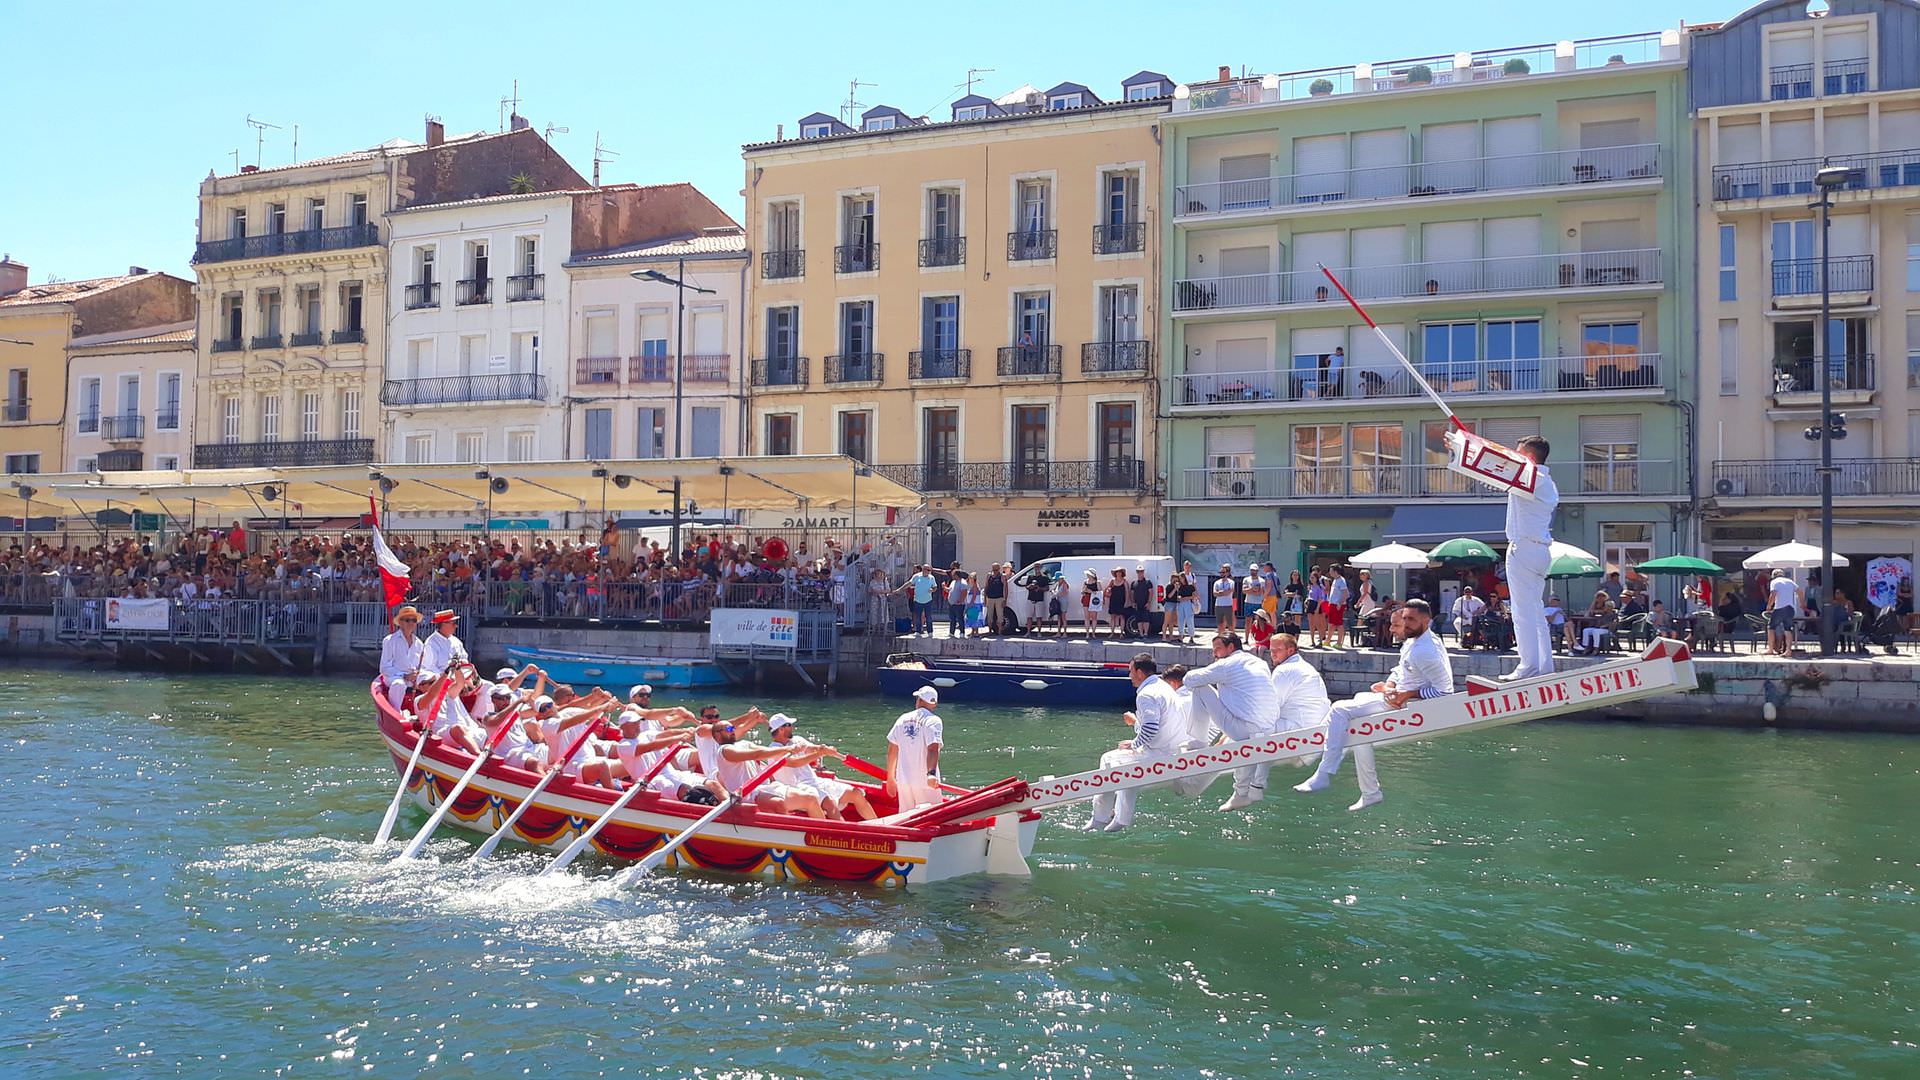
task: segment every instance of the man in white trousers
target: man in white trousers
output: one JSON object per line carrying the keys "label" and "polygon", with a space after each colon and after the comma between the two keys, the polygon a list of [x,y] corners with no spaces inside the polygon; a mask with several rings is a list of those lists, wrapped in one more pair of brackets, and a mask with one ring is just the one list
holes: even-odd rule
{"label": "man in white trousers", "polygon": [[[1214,663],[1187,672],[1183,684],[1192,696],[1195,722],[1205,717],[1210,733],[1217,730],[1235,742],[1273,733],[1278,720],[1279,706],[1267,662],[1251,653],[1242,651],[1239,635],[1231,630],[1218,633],[1213,642]],[[1263,799],[1271,762],[1235,769],[1233,795],[1219,808],[1222,812],[1243,809]]]}
{"label": "man in white trousers", "polygon": [[396,710],[400,708],[405,694],[418,679],[422,666],[423,644],[413,635],[421,620],[420,612],[410,604],[398,609],[394,617],[395,630],[383,639],[380,671],[385,680],[389,701]]}
{"label": "man in white trousers", "polygon": [[[1442,696],[1453,692],[1453,678],[1446,650],[1431,632],[1432,609],[1423,599],[1410,599],[1394,613],[1393,631],[1403,639],[1399,662],[1384,682],[1374,684],[1371,691],[1333,705],[1327,715],[1328,731],[1325,751],[1314,775],[1294,789],[1305,794],[1326,790],[1343,759],[1352,724],[1402,708],[1412,701]],[[1348,808],[1357,812],[1383,801],[1371,746],[1362,744],[1353,749],[1362,798]]]}
{"label": "man in white trousers", "polygon": [[[1559,499],[1558,489],[1546,465],[1550,447],[1546,439],[1529,435],[1511,451],[1534,462],[1532,490],[1508,485],[1505,525],[1507,543],[1506,576],[1519,661],[1515,671],[1501,677],[1501,681],[1512,681],[1554,674],[1555,668],[1551,626],[1546,615],[1544,597],[1551,564],[1551,524]],[[1461,435],[1452,429],[1446,434],[1450,447]]]}
{"label": "man in white trousers", "polygon": [[[1191,699],[1160,675],[1156,661],[1147,653],[1139,653],[1130,662],[1130,678],[1136,689],[1136,711],[1125,714],[1126,721],[1134,726],[1134,737],[1102,755],[1099,766],[1103,769],[1158,759],[1171,759],[1183,751],[1189,742]],[[1094,796],[1092,818],[1084,830],[1115,832],[1132,824],[1139,788],[1131,788]]]}
{"label": "man in white trousers", "polygon": [[1270,677],[1278,703],[1276,731],[1283,732],[1317,725],[1323,721],[1332,705],[1322,675],[1299,653],[1297,635],[1276,632],[1270,640],[1270,651],[1275,663]]}

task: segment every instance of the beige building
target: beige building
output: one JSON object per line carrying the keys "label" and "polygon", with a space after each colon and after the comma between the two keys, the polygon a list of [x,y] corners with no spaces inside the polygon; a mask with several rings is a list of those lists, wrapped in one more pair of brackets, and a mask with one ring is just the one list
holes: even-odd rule
{"label": "beige building", "polygon": [[197,351],[193,323],[187,321],[76,337],[68,349],[70,421],[65,441],[64,468],[72,472],[103,471],[177,470],[192,462],[192,383]]}
{"label": "beige building", "polygon": [[1087,87],[1066,82],[1044,93],[1027,88],[994,102],[974,94],[953,104],[951,117],[931,123],[882,105],[863,114],[859,131],[819,113],[800,121],[800,137],[745,147],[747,238],[756,253],[749,281],[747,447],[754,454],[845,453],[925,493],[936,561],[1024,563],[1060,554],[1151,553],[1163,545],[1154,459],[1154,293],[1159,167],[1158,127],[1173,85],[1145,71],[1123,85],[1120,101],[1105,104]]}

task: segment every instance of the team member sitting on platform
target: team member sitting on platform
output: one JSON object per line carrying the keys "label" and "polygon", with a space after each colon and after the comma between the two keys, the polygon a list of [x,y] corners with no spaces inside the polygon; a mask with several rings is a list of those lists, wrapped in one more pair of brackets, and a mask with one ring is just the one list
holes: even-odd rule
{"label": "team member sitting on platform", "polygon": [[[775,774],[774,781],[790,789],[810,792],[818,798],[827,818],[838,820],[846,819],[848,810],[853,811],[853,820],[869,820],[878,816],[860,788],[821,774],[815,768],[790,760]],[[769,737],[774,745],[797,750],[818,749],[826,756],[839,757],[839,752],[831,747],[822,747],[794,734],[794,719],[786,714],[775,714],[769,721]]]}
{"label": "team member sitting on platform", "polygon": [[1270,677],[1278,703],[1276,731],[1288,731],[1318,725],[1324,718],[1332,705],[1322,676],[1299,652],[1297,635],[1284,633],[1274,635],[1270,642],[1274,666]]}
{"label": "team member sitting on platform", "polygon": [[[1423,599],[1408,600],[1396,613],[1395,631],[1403,640],[1399,662],[1384,682],[1373,684],[1372,691],[1333,705],[1329,711],[1326,749],[1314,775],[1294,788],[1304,794],[1326,790],[1342,761],[1352,724],[1399,709],[1411,702],[1453,693],[1453,677],[1447,653],[1431,630],[1432,610]],[[1371,746],[1362,744],[1354,749],[1362,798],[1348,808],[1357,811],[1382,802]]]}
{"label": "team member sitting on platform", "polygon": [[[1214,663],[1187,672],[1183,685],[1191,692],[1196,723],[1204,716],[1210,734],[1217,730],[1233,741],[1243,741],[1274,732],[1278,717],[1278,705],[1268,663],[1241,649],[1241,638],[1230,630],[1215,635],[1213,646]],[[1263,798],[1270,762],[1235,769],[1233,795],[1219,809],[1223,811],[1240,810]]]}
{"label": "team member sitting on platform", "polygon": [[[1125,714],[1124,720],[1134,726],[1134,737],[1102,755],[1099,766],[1104,769],[1155,759],[1167,760],[1180,754],[1191,738],[1191,700],[1159,675],[1156,661],[1148,654],[1140,653],[1131,660],[1130,677],[1136,689],[1136,711]],[[1132,824],[1138,788],[1097,795],[1093,801],[1093,815],[1085,831],[1118,831]],[[1196,795],[1205,785],[1205,777],[1186,782]]]}
{"label": "team member sitting on platform", "polygon": [[938,705],[937,691],[931,686],[924,686],[915,692],[916,707],[897,718],[887,737],[889,745],[886,773],[885,791],[896,798],[897,811],[903,813],[924,805],[936,805],[942,801],[939,773],[939,756],[942,744],[943,722],[932,710]]}

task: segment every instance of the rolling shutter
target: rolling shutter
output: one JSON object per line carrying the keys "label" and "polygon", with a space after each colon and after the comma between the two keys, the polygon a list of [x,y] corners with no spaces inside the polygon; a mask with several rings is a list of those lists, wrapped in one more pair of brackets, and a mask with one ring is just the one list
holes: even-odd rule
{"label": "rolling shutter", "polygon": [[1776,33],[1770,37],[1766,64],[1772,68],[1811,63],[1813,58],[1813,42],[1812,29],[1795,33]]}
{"label": "rolling shutter", "polygon": [[1920,109],[1908,109],[1898,110],[1883,108],[1881,115],[1881,133],[1880,150],[1911,150],[1920,149]]}
{"label": "rolling shutter", "polygon": [[721,356],[727,352],[725,341],[725,312],[716,310],[694,312],[692,316],[692,353],[696,355]]}
{"label": "rolling shutter", "polygon": [[617,356],[616,335],[617,324],[614,316],[610,313],[588,315],[586,320],[587,356],[598,358]]}
{"label": "rolling shutter", "polygon": [[1827,155],[1864,154],[1868,148],[1868,116],[1863,113],[1851,115],[1830,115],[1827,119],[1823,133],[1825,143],[1823,152]]}
{"label": "rolling shutter", "polygon": [[[1640,417],[1630,414],[1617,416],[1584,416],[1580,418],[1580,438],[1583,446],[1602,445],[1637,445],[1639,441]],[[1537,420],[1535,420],[1536,430],[1529,434],[1537,434]],[[1493,422],[1489,422],[1490,435]]]}
{"label": "rolling shutter", "polygon": [[1534,154],[1540,150],[1541,138],[1541,123],[1538,115],[1490,120],[1485,124],[1484,137],[1487,157],[1508,158]]}
{"label": "rolling shutter", "polygon": [[[1349,366],[1355,373],[1348,378],[1359,380],[1360,393],[1364,394],[1371,388],[1385,386],[1388,381],[1398,379],[1403,370],[1378,336],[1363,329],[1352,335]],[[1404,324],[1380,324],[1379,329],[1405,353],[1407,343],[1406,330]],[[1377,380],[1365,378],[1362,372],[1372,372],[1379,376]],[[1357,392],[1350,387],[1349,394]]]}
{"label": "rolling shutter", "polygon": [[1332,201],[1345,198],[1347,193],[1348,143],[1344,134],[1298,138],[1294,139],[1294,199],[1301,202]]}
{"label": "rolling shutter", "polygon": [[[1831,253],[1835,258],[1869,254],[1869,215],[1862,213],[1851,214],[1837,214],[1832,216],[1830,237]],[[1836,270],[1834,279],[1837,283],[1841,278]]]}
{"label": "rolling shutter", "polygon": [[1638,119],[1630,118],[1621,120],[1613,120],[1582,123],[1580,127],[1580,147],[1584,149],[1637,145],[1641,140],[1639,135],[1640,127]]}
{"label": "rolling shutter", "polygon": [[1489,418],[1480,423],[1480,431],[1487,439],[1510,447],[1516,445],[1522,438],[1540,435],[1540,421],[1538,417]]}
{"label": "rolling shutter", "polygon": [[1644,246],[1641,241],[1641,223],[1637,220],[1625,220],[1588,222],[1581,228],[1581,252],[1601,252],[1635,250]]}
{"label": "rolling shutter", "polygon": [[1760,127],[1758,123],[1724,124],[1719,128],[1719,146],[1714,163],[1720,165],[1750,164],[1762,160],[1761,150]]}
{"label": "rolling shutter", "polygon": [[1867,44],[1868,39],[1867,26],[1863,23],[1852,25],[1833,25],[1825,28],[1823,47],[1825,61],[1829,63],[1866,59],[1868,55]]}
{"label": "rolling shutter", "polygon": [[1813,120],[1803,119],[1790,121],[1774,121],[1771,126],[1771,151],[1766,156],[1771,160],[1807,159],[1814,156]]}
{"label": "rolling shutter", "polygon": [[1421,136],[1421,151],[1420,186],[1433,194],[1470,191],[1477,189],[1478,168],[1479,126],[1475,121],[1423,126]]}
{"label": "rolling shutter", "polygon": [[1426,223],[1422,227],[1422,268],[1407,284],[1409,288],[1426,289],[1429,281],[1439,293],[1457,292],[1472,288],[1478,280],[1480,226],[1476,221]]}
{"label": "rolling shutter", "polygon": [[1540,254],[1541,218],[1535,217],[1489,219],[1483,224],[1484,250],[1487,257],[1523,256]]}
{"label": "rolling shutter", "polygon": [[1404,128],[1355,133],[1352,137],[1351,154],[1354,171],[1352,196],[1359,198],[1383,198],[1405,196],[1409,187],[1409,169],[1410,141]]}
{"label": "rolling shutter", "polygon": [[1215,343],[1216,370],[1222,372],[1242,372],[1265,371],[1270,367],[1268,342],[1262,338],[1221,339]]}
{"label": "rolling shutter", "polygon": [[1292,264],[1296,272],[1314,271],[1319,263],[1334,268],[1343,268],[1347,266],[1347,237],[1345,232],[1325,232],[1295,235]]}
{"label": "rolling shutter", "polygon": [[1357,267],[1399,266],[1407,261],[1405,226],[1387,226],[1354,230],[1352,234],[1352,266]]}

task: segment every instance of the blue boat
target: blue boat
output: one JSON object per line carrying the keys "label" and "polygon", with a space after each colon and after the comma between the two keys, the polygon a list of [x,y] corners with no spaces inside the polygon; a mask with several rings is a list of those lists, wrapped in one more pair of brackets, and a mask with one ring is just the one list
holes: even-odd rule
{"label": "blue boat", "polygon": [[643,683],[659,688],[690,689],[725,686],[728,681],[722,671],[709,659],[624,657],[528,647],[509,646],[506,650],[508,661],[517,668],[534,663],[555,679],[582,689],[595,686],[604,687],[624,699],[632,686]]}
{"label": "blue boat", "polygon": [[1126,664],[1112,664],[926,657],[909,653],[890,656],[887,664],[876,669],[876,681],[883,696],[906,702],[922,686],[931,685],[939,691],[942,701],[1070,707],[1132,706],[1136,695]]}

